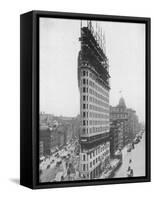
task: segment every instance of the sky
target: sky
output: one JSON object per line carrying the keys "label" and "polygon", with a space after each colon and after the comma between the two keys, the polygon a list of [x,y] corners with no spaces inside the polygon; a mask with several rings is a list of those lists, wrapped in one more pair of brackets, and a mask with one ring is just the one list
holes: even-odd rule
{"label": "sky", "polygon": [[[40,111],[56,115],[71,116],[76,116],[80,111],[80,96],[78,87],[77,72],[77,67],[78,65],[77,60],[80,47],[79,36],[80,38],[80,20],[45,18],[40,18]],[[126,106],[135,110],[138,116],[140,121],[145,121],[145,24],[128,23],[108,22],[98,21],[97,25],[101,28],[105,35],[106,43],[106,54],[109,60],[110,86],[111,84],[110,97],[110,105],[115,106],[117,105],[121,96],[125,99]],[[92,21],[92,25],[96,30],[96,21]],[[82,24],[83,26],[86,22],[84,20]]]}

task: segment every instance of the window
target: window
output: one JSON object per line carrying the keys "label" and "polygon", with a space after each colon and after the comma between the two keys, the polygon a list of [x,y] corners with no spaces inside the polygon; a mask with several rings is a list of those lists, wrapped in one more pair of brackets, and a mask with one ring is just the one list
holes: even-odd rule
{"label": "window", "polygon": [[83,112],[83,117],[85,117],[85,112]]}
{"label": "window", "polygon": [[85,162],[86,158],[85,155],[83,155],[83,159]]}
{"label": "window", "polygon": [[83,164],[83,171],[85,171],[85,164]]}

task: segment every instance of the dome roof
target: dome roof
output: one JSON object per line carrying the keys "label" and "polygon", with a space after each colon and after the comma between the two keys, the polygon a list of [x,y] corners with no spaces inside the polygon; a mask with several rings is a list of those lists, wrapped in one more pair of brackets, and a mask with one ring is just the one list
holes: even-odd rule
{"label": "dome roof", "polygon": [[122,107],[126,108],[126,106],[125,101],[123,97],[121,97],[119,101],[119,105],[117,106]]}

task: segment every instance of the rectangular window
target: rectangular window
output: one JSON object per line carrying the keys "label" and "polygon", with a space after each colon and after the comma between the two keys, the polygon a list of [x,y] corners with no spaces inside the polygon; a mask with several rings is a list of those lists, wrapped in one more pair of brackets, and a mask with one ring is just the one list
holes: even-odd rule
{"label": "rectangular window", "polygon": [[85,117],[85,112],[83,112],[83,117]]}
{"label": "rectangular window", "polygon": [[85,164],[83,164],[83,171],[85,171]]}

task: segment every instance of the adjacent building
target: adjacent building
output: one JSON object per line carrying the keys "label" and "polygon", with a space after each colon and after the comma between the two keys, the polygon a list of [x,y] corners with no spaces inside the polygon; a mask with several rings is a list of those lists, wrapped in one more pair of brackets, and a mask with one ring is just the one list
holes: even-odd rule
{"label": "adjacent building", "polygon": [[44,113],[46,112],[41,112],[39,116],[40,122],[40,126],[43,126],[41,127],[46,126],[50,126],[54,120],[54,116],[50,114]]}
{"label": "adjacent building", "polygon": [[46,125],[40,127],[39,143],[40,145],[40,159],[43,155],[44,156],[50,155],[51,145],[51,132],[49,128],[47,127],[49,126],[44,126]]}
{"label": "adjacent building", "polygon": [[40,113],[40,131],[39,135],[40,139],[39,138],[40,144],[40,157],[49,155],[53,152],[58,148],[71,142],[71,140],[76,139],[79,137],[80,127],[80,115],[79,115],[76,117],[55,116],[50,114],[44,113]]}
{"label": "adjacent building", "polygon": [[102,43],[101,36],[96,32],[94,32],[91,21],[87,21],[87,26],[81,27],[81,38],[80,36],[81,48],[78,58],[78,82],[80,94],[80,144],[81,148],[80,157],[80,172],[82,177],[87,179],[91,179],[99,177],[101,172],[108,161],[110,157],[110,152],[109,131],[110,127],[109,114],[109,93],[110,89],[109,82],[110,75],[109,74],[109,70],[108,59],[105,53]]}
{"label": "adjacent building", "polygon": [[116,107],[110,106],[110,124],[111,122],[110,134],[111,138],[115,136],[116,138],[116,134],[114,134],[117,130],[119,125],[117,124],[120,124],[121,128],[121,133],[119,132],[121,135],[118,142],[118,146],[121,148],[122,148],[129,143],[131,143],[135,137],[136,135],[140,130],[140,126],[139,122],[138,117],[135,110],[126,107],[125,101],[123,97],[121,97],[119,101],[119,103]]}
{"label": "adjacent building", "polygon": [[114,157],[116,152],[120,149],[121,149],[121,147],[123,144],[123,131],[122,124],[120,120],[115,120],[111,122],[110,125],[110,155],[113,159]]}
{"label": "adjacent building", "polygon": [[120,148],[124,148],[122,147],[125,146],[128,142],[128,114],[124,98],[122,96],[119,101],[119,103],[116,107],[110,106],[110,121],[111,123],[118,120],[118,121],[121,125],[122,131],[120,141],[121,139],[121,143]]}
{"label": "adjacent building", "polygon": [[59,125],[54,128],[53,128],[46,126],[40,126],[40,140],[39,138],[40,144],[40,159],[43,156],[48,156],[56,150],[62,147],[62,146],[67,144],[72,138],[72,127],[68,125]]}
{"label": "adjacent building", "polygon": [[138,117],[136,114],[136,111],[132,109],[127,109],[128,115],[128,129],[129,135],[128,139],[130,143],[133,139],[134,139],[136,135],[140,130],[140,126],[139,122]]}

